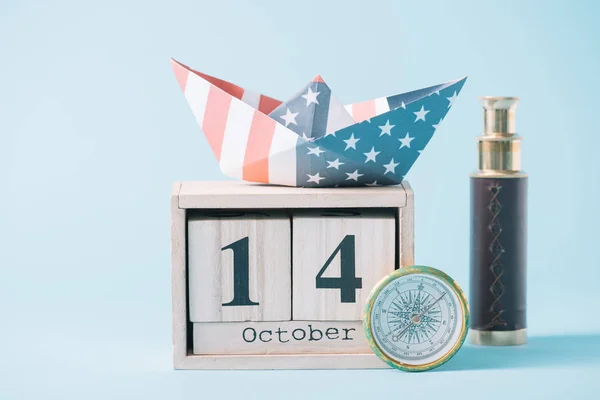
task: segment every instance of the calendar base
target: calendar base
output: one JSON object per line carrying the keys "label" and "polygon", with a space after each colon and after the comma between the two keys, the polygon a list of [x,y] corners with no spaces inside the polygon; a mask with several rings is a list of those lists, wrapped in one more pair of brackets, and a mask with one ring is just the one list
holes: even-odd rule
{"label": "calendar base", "polygon": [[[356,369],[388,367],[366,345],[361,319],[363,295],[369,293],[375,277],[387,272],[370,267],[379,254],[385,254],[385,262],[379,262],[392,269],[414,265],[414,250],[413,193],[407,181],[398,186],[354,188],[323,188],[313,189],[267,185],[230,181],[226,182],[179,182],[174,185],[171,197],[171,250],[173,309],[173,364],[175,369]],[[271,316],[275,310],[254,291],[256,287],[273,292],[273,287],[259,278],[247,286],[244,296],[256,303],[256,313],[248,316],[222,309],[235,299],[235,288],[223,286],[215,291],[217,300],[209,307],[205,301],[196,302],[202,312],[190,315],[190,290],[203,293],[196,285],[209,281],[208,289],[214,290],[219,285],[230,284],[231,276],[207,280],[198,276],[190,283],[190,268],[204,274],[211,269],[221,274],[231,270],[215,264],[221,262],[219,257],[190,257],[190,246],[207,248],[208,240],[194,239],[190,245],[190,224],[196,214],[215,215],[223,212],[246,213],[284,212],[292,218],[302,217],[307,209],[319,209],[322,219],[312,217],[311,224],[324,224],[332,218],[362,218],[363,224],[344,224],[339,230],[330,224],[317,230],[331,233],[318,238],[307,231],[305,242],[326,243],[328,247],[320,259],[301,260],[297,258],[299,251],[310,251],[314,247],[298,241],[297,249],[288,255],[293,272],[292,285],[284,286],[289,293],[293,284],[298,288],[302,279],[312,284],[319,279],[323,287],[317,290],[333,290],[335,296],[323,299],[314,306],[306,305],[314,300],[312,295],[290,300],[289,294],[275,296],[279,306],[286,304],[292,316]],[[349,257],[356,261],[356,267],[346,271],[354,276],[349,292],[352,296],[342,298],[341,289],[334,285],[327,287],[341,272],[342,257],[347,262]],[[285,281],[274,275],[275,268],[256,269],[264,262],[250,262],[244,271],[253,279],[258,276]],[[272,249],[287,248],[277,241],[292,233],[277,233],[267,235],[272,244],[264,245],[262,252],[267,255]],[[238,238],[225,238],[223,243],[214,244],[215,254],[221,254],[223,248],[231,249],[231,243]],[[221,232],[220,237],[228,230],[222,225],[216,230]],[[296,233],[294,240],[302,239],[296,223]],[[383,228],[368,220],[381,220]],[[379,245],[378,254],[369,255]],[[301,295],[312,288],[308,284]],[[342,230],[351,228],[355,231],[348,233]],[[344,235],[351,235],[352,240],[347,240]],[[383,217],[369,215],[382,213]],[[228,258],[234,251],[228,250]],[[310,310],[320,311],[313,315]],[[243,227],[234,228],[241,232]]]}
{"label": "calendar base", "polygon": [[266,355],[232,355],[208,356],[188,354],[181,362],[175,365],[175,369],[220,370],[257,370],[300,369],[381,369],[390,367],[378,358],[373,352],[369,354],[308,354]]}

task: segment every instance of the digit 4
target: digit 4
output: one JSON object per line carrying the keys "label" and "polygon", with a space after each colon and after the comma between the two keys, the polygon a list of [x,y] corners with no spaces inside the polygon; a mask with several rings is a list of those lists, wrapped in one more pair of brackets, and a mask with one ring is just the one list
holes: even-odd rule
{"label": "digit 4", "polygon": [[[346,235],[325,263],[316,276],[316,289],[340,289],[341,303],[356,303],[356,290],[362,288],[362,278],[356,277],[355,264],[355,235]],[[338,253],[340,253],[340,277],[324,277],[322,276]]]}

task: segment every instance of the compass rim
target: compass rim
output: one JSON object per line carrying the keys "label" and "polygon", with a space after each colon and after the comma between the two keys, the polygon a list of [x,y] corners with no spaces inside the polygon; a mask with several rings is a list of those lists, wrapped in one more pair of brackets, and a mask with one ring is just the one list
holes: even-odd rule
{"label": "compass rim", "polygon": [[[409,372],[420,372],[430,370],[438,367],[444,364],[452,358],[463,345],[467,335],[469,323],[470,313],[468,303],[465,295],[458,283],[448,275],[440,270],[429,266],[421,265],[414,265],[408,267],[400,268],[384,277],[374,286],[369,295],[364,309],[363,318],[363,326],[368,343],[376,355],[383,361],[394,368]],[[372,330],[372,325],[371,316],[375,301],[383,289],[391,283],[401,277],[418,273],[433,276],[441,280],[448,285],[451,290],[456,294],[463,312],[462,325],[459,338],[450,350],[437,360],[421,365],[417,365],[404,363],[389,357],[377,343]]]}

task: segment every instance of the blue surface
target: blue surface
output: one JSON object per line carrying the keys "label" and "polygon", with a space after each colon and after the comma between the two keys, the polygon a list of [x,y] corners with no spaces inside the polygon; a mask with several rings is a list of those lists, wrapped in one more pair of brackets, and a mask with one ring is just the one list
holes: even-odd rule
{"label": "blue surface", "polygon": [[[225,397],[250,398],[379,398],[442,395],[444,399],[597,398],[600,387],[600,261],[597,250],[600,147],[597,110],[600,90],[598,46],[600,3],[592,1],[430,1],[396,1],[340,2],[226,1],[33,1],[2,0],[0,10],[0,399],[168,399]],[[224,179],[186,103],[169,65],[171,55],[201,70],[284,99],[320,72],[342,102],[351,102],[412,90],[466,75],[470,77],[449,115],[407,177],[416,192],[416,262],[442,268],[468,290],[468,175],[476,166],[474,137],[482,130],[482,118],[477,95],[515,95],[523,98],[518,113],[518,129],[523,136],[523,166],[530,174],[528,300],[530,344],[521,348],[499,349],[464,347],[450,363],[431,373],[413,374],[389,371],[176,372],[171,370],[169,239],[169,195],[172,181]]]}

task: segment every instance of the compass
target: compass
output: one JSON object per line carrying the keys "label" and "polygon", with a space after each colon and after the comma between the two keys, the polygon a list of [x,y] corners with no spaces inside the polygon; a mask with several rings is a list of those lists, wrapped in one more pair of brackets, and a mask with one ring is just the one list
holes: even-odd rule
{"label": "compass", "polygon": [[399,269],[382,279],[372,290],[365,308],[364,319],[364,327],[367,338],[376,355],[393,367],[408,371],[424,371],[438,367],[450,359],[462,345],[467,333],[469,311],[466,299],[461,289],[448,275],[437,269],[425,266],[413,266]]}

